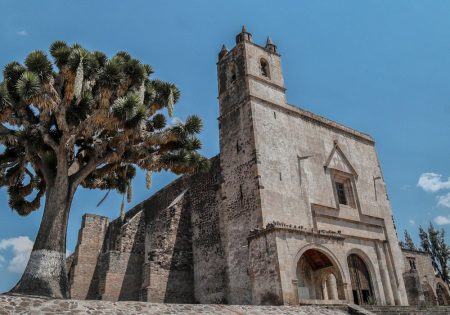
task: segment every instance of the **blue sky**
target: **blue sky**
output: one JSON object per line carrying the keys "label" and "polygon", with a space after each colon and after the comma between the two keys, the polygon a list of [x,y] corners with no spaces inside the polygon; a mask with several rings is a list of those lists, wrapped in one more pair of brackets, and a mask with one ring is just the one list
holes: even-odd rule
{"label": "blue sky", "polygon": [[[375,139],[399,233],[408,228],[417,240],[417,226],[434,220],[450,234],[450,34],[450,1],[385,0],[247,1],[238,0],[218,1],[207,0],[151,1],[0,1],[0,68],[14,60],[23,61],[28,52],[37,49],[47,50],[52,41],[59,39],[72,43],[78,42],[87,48],[104,51],[108,56],[123,49],[155,69],[155,77],[174,82],[182,90],[182,97],[175,109],[175,115],[182,119],[191,113],[198,113],[203,119],[205,127],[201,137],[204,144],[203,154],[211,156],[218,154],[218,112],[216,70],[217,55],[223,43],[233,47],[235,35],[244,23],[257,43],[264,44],[268,34],[274,40],[282,57],[288,99],[291,103],[372,135]],[[23,219],[8,208],[5,188],[0,191],[0,292],[7,290],[17,281],[37,232],[42,212],[38,211]],[[112,194],[101,207],[95,207],[105,192],[78,190],[73,203],[69,226],[67,244],[69,251],[74,250],[82,213],[91,212],[114,218],[119,214],[121,196]],[[134,181],[134,193],[132,207],[175,178],[173,174],[155,174],[151,191],[146,190],[144,175],[138,174]]]}

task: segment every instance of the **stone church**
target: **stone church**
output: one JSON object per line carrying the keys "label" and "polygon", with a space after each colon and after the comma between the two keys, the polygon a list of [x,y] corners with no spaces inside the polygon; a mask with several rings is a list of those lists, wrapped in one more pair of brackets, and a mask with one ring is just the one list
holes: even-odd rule
{"label": "stone church", "polygon": [[[424,289],[419,290],[422,280],[413,269],[407,270],[409,258],[416,259],[420,253],[403,253],[399,245],[384,181],[373,138],[368,135],[287,103],[280,56],[270,38],[264,47],[253,43],[251,34],[244,29],[236,37],[236,46],[228,52],[224,45],[217,58],[218,81],[220,153],[212,159],[209,172],[180,177],[126,213],[125,217],[108,222],[108,218],[90,214],[84,215],[75,252],[68,260],[71,297],[75,299],[130,300],[173,303],[274,304],[335,304],[344,303],[394,305],[408,305],[409,291],[415,291],[414,303],[424,300]],[[405,287],[406,280],[414,287],[410,290]],[[448,298],[448,286],[444,291]]]}

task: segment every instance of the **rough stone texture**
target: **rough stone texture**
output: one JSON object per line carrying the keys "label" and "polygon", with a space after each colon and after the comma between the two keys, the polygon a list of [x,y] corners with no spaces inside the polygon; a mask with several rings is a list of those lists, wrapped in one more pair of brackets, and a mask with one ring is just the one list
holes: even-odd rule
{"label": "rough stone texture", "polygon": [[93,278],[98,258],[102,248],[104,239],[108,225],[108,218],[90,214],[85,214],[82,219],[82,225],[79,231],[77,245],[73,255],[71,255],[67,261],[69,277],[69,282],[71,289],[71,298],[76,299],[84,299],[88,298],[88,294]]}
{"label": "rough stone texture", "polygon": [[144,231],[145,233],[144,214],[140,211],[129,211],[122,222],[120,218],[114,221],[109,225],[103,246],[103,251],[98,260],[96,277],[90,289],[90,298],[115,301],[120,300],[139,300],[141,287],[142,271],[142,265],[144,261]]}
{"label": "rough stone texture", "polygon": [[[380,305],[408,305],[404,281],[405,261],[399,246],[384,182],[373,139],[365,134],[288,104],[286,98],[280,57],[273,46],[262,47],[251,42],[251,34],[244,32],[237,36],[236,46],[230,51],[221,51],[217,65],[220,114],[219,121],[220,155],[211,159],[212,167],[208,172],[179,178],[128,212],[123,223],[119,218],[109,224],[101,247],[102,232],[92,244],[81,238],[74,256],[86,259],[73,259],[72,292],[84,292],[91,277],[87,299],[138,300],[151,302],[291,305],[316,304],[376,303]],[[357,257],[362,267],[349,266],[348,257]],[[75,272],[79,269],[89,270],[86,276]],[[80,235],[92,233],[92,228],[85,228]],[[359,277],[364,277],[365,289],[361,288]],[[339,191],[344,192],[345,201],[339,198]],[[96,252],[97,258],[87,257]]]}
{"label": "rough stone texture", "polygon": [[431,257],[425,252],[413,250],[402,249],[403,257],[404,257],[405,271],[403,275],[405,282],[409,304],[412,305],[450,305],[450,293],[449,286],[443,282],[443,280],[435,275]]}
{"label": "rough stone texture", "polygon": [[156,213],[152,211],[147,212],[148,219],[146,229],[146,236],[147,240],[146,249],[146,279],[149,285],[145,288],[148,301],[155,302],[168,302],[193,303],[193,276],[192,249],[190,223],[190,216],[186,206],[186,190],[184,190],[166,207]]}
{"label": "rough stone texture", "polygon": [[228,302],[226,293],[227,273],[224,248],[222,239],[223,231],[223,221],[220,216],[219,206],[221,201],[221,195],[219,189],[221,183],[220,166],[220,159],[217,157],[211,160],[212,164],[210,172],[201,174],[194,175],[191,180],[193,184],[188,191],[189,201],[188,205],[191,210],[194,278],[195,302],[201,303],[224,304]]}
{"label": "rough stone texture", "polygon": [[346,306],[334,307],[304,306],[299,307],[281,306],[282,307],[268,306],[241,306],[202,304],[164,304],[137,302],[84,301],[76,300],[58,300],[0,295],[0,315],[19,314],[95,314],[99,315],[104,314],[119,314],[123,315],[142,314],[181,314],[185,315],[208,314],[237,315],[236,314],[256,314],[317,315],[343,315],[348,314]]}
{"label": "rough stone texture", "polygon": [[450,314],[450,306],[438,307],[426,307],[404,306],[365,306],[366,309],[374,314],[391,315],[446,315]]}

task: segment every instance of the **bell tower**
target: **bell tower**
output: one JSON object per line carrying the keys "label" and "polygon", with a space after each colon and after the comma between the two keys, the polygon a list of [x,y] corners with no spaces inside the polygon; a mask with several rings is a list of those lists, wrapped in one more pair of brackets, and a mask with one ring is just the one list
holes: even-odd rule
{"label": "bell tower", "polygon": [[277,47],[268,36],[265,47],[253,43],[252,34],[250,34],[243,25],[241,33],[236,36],[236,46],[229,52],[224,44],[219,54],[218,71],[220,114],[226,113],[234,106],[246,99],[250,97],[284,106],[286,102],[284,82],[281,65],[281,57],[277,51]]}
{"label": "bell tower", "polygon": [[258,102],[269,103],[281,107],[286,106],[284,82],[281,67],[281,61],[275,45],[269,37],[265,47],[253,43],[251,34],[243,27],[241,32],[236,36],[236,46],[229,51],[224,45],[219,53],[217,66],[218,72],[218,85],[220,113],[219,122],[220,146],[220,160],[222,172],[221,199],[223,226],[223,239],[227,264],[228,290],[227,294],[229,304],[250,304],[255,303],[254,299],[250,260],[248,239],[251,230],[262,227],[264,222],[261,206],[261,186],[258,168],[258,153],[255,137],[255,110]]}

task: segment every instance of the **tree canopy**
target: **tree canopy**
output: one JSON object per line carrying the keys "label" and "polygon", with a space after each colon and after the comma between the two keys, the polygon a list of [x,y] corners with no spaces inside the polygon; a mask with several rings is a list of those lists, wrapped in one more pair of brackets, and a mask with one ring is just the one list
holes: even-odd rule
{"label": "tree canopy", "polygon": [[404,232],[404,242],[401,243],[403,249],[404,248],[410,250],[417,250],[417,249],[408,231],[406,229]]}
{"label": "tree canopy", "polygon": [[194,172],[208,167],[208,161],[197,152],[201,147],[201,143],[196,136],[202,128],[202,121],[196,116],[189,116],[185,122],[167,126],[167,120],[160,110],[166,107],[170,117],[173,112],[173,107],[180,97],[180,92],[174,84],[149,78],[153,71],[151,67],[138,61],[125,52],[120,52],[111,58],[98,51],[89,51],[77,44],[70,46],[60,40],[50,46],[51,62],[44,51],[34,51],[27,56],[24,63],[12,62],[3,69],[4,80],[0,84],[0,186],[8,186],[9,206],[21,215],[26,215],[39,208],[41,198],[49,187],[55,185],[57,176],[66,176],[72,193],[78,186],[93,189],[116,189],[122,193],[131,188],[130,183],[136,172],[136,167],[146,171],[149,179],[152,171],[169,170],[178,174]]}
{"label": "tree canopy", "polygon": [[173,115],[173,108],[180,96],[180,92],[174,84],[149,78],[153,71],[150,66],[142,63],[125,52],[120,52],[110,58],[98,51],[90,51],[77,44],[70,46],[60,40],[50,46],[51,61],[43,51],[34,51],[27,56],[23,64],[15,61],[5,66],[4,79],[0,84],[0,186],[8,186],[9,206],[21,215],[26,215],[39,208],[41,199],[45,195],[45,205],[42,219],[29,261],[20,281],[12,290],[13,292],[66,298],[68,293],[68,284],[65,260],[67,223],[74,194],[79,186],[90,189],[113,189],[131,196],[131,181],[138,168],[146,171],[148,185],[153,171],[169,170],[178,174],[195,172],[208,168],[209,161],[197,152],[202,144],[197,137],[203,125],[198,116],[189,116],[184,123],[178,122],[170,126],[161,110],[166,108],[169,116]]}
{"label": "tree canopy", "polygon": [[419,227],[419,238],[420,236],[422,250],[428,253],[431,257],[433,266],[438,276],[440,276],[445,282],[450,283],[449,271],[450,257],[450,250],[449,246],[445,243],[445,231],[442,229],[437,231],[431,223],[430,224],[427,232],[421,227]]}

